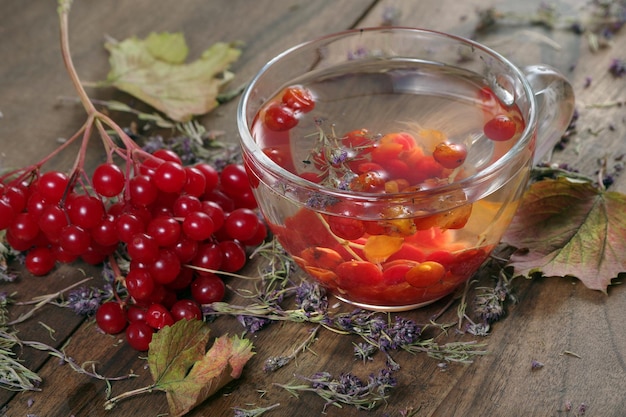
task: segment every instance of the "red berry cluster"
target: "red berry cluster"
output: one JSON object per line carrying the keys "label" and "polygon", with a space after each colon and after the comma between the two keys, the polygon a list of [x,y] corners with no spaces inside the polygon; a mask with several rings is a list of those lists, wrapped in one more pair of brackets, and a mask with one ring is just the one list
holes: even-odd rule
{"label": "red berry cluster", "polygon": [[40,174],[36,168],[4,184],[0,181],[0,229],[6,229],[6,240],[12,248],[26,253],[25,267],[34,275],[44,275],[50,272],[58,262],[71,262],[79,258],[90,264],[99,264],[119,249],[123,249],[130,259],[130,267],[124,281],[130,299],[113,301],[103,304],[96,315],[97,324],[105,332],[115,334],[127,328],[127,339],[134,348],[145,351],[153,332],[182,318],[201,318],[200,305],[221,300],[225,293],[225,284],[215,271],[236,272],[246,263],[246,246],[255,246],[263,242],[267,234],[267,229],[254,210],[257,205],[249,184],[245,169],[240,164],[229,164],[219,172],[207,162],[185,167],[176,152],[161,149],[139,161],[132,160],[133,168],[126,173],[112,161],[98,165],[85,188],[85,182],[58,171],[50,171]]}

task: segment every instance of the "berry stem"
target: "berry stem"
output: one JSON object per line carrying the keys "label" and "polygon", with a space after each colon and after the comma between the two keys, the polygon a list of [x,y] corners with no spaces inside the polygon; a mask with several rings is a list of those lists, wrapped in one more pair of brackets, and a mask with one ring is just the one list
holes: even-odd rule
{"label": "berry stem", "polygon": [[61,51],[62,57],[69,74],[71,80],[78,94],[82,104],[89,115],[94,115],[98,112],[93,104],[90,100],[79,79],[71,57],[69,44],[68,21],[69,12],[72,1],[70,0],[59,0],[59,5],[58,12],[60,20]]}

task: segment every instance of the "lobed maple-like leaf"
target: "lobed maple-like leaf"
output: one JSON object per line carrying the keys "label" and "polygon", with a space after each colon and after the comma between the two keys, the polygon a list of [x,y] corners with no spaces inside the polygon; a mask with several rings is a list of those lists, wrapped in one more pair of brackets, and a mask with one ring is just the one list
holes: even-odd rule
{"label": "lobed maple-like leaf", "polygon": [[149,348],[148,363],[152,377],[157,384],[161,384],[182,379],[188,372],[190,367],[204,355],[209,338],[210,330],[201,320],[181,320],[174,325],[165,327],[155,334]]}
{"label": "lobed maple-like leaf", "polygon": [[597,188],[587,182],[576,182],[563,178],[553,180],[542,180],[531,185],[525,194],[519,209],[503,239],[507,244],[520,249],[511,256],[510,263],[517,275],[529,276],[536,271],[546,276],[572,276],[578,278],[588,288],[605,292],[613,279],[626,270],[626,195],[616,192],[608,192]]}
{"label": "lobed maple-like leaf", "polygon": [[151,33],[145,40],[132,37],[119,42],[109,41],[105,43],[105,47],[110,53],[110,63],[111,69],[107,77],[106,85],[111,85],[130,94],[167,115],[170,119],[180,122],[188,121],[194,116],[208,113],[218,105],[217,98],[221,87],[232,78],[232,73],[228,72],[230,65],[238,59],[241,51],[226,43],[216,43],[203,52],[200,58],[190,63],[184,63],[189,50],[181,33]]}
{"label": "lobed maple-like leaf", "polygon": [[253,346],[249,340],[225,335],[217,338],[211,348],[205,352],[210,330],[201,320],[182,320],[162,329],[153,336],[148,355],[149,367],[155,383],[151,388],[166,392],[171,416],[182,416],[201,403],[229,382],[239,377],[246,363],[254,354],[252,350]]}

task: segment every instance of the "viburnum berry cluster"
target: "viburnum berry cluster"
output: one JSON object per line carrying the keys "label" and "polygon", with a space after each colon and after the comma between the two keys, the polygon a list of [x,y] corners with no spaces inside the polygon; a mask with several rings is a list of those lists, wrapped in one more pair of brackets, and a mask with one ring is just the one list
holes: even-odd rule
{"label": "viburnum berry cluster", "polygon": [[25,253],[25,267],[34,275],[45,275],[53,269],[57,262],[68,263],[80,259],[89,264],[98,265],[119,251],[130,259],[129,270],[122,279],[130,299],[105,303],[96,314],[97,323],[106,333],[119,333],[130,322],[128,332],[130,344],[143,351],[152,332],[181,318],[201,317],[200,305],[222,300],[226,287],[216,271],[237,272],[246,262],[246,246],[256,246],[266,239],[267,229],[256,213],[256,204],[244,168],[238,164],[228,164],[219,172],[207,162],[185,167],[174,151],[162,149],[148,155],[135,145],[124,170],[111,159],[98,166],[90,177],[86,177],[81,165],[70,175],[55,170],[40,172],[40,164],[3,175],[0,187],[0,229],[6,230],[6,240],[11,247]]}
{"label": "viburnum berry cluster", "polygon": [[[24,252],[26,269],[35,276],[47,275],[58,263],[69,263],[79,259],[94,266],[108,260],[125,291],[115,291],[114,298],[102,304],[96,313],[96,323],[105,333],[116,334],[125,330],[129,344],[138,350],[147,350],[154,332],[183,318],[202,318],[201,305],[221,300],[225,294],[225,285],[218,273],[233,273],[241,269],[247,261],[246,247],[259,245],[267,237],[267,228],[255,210],[257,206],[244,167],[233,162],[218,170],[209,163],[184,164],[176,152],[164,148],[148,153],[135,142],[106,114],[96,109],[80,83],[69,54],[66,13],[62,16],[61,47],[66,67],[88,117],[78,132],[53,152],[34,165],[3,174],[0,178],[0,229],[5,231],[6,241],[13,249]],[[67,173],[57,170],[43,170],[44,165],[78,139],[82,142],[74,165]],[[88,141],[97,134],[103,142],[106,160],[89,175],[84,166]],[[120,270],[117,259],[124,258],[128,267]]]}

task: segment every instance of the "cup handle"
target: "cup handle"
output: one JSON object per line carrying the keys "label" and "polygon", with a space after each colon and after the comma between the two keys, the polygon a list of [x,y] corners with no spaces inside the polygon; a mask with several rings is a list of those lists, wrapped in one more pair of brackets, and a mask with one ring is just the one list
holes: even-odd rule
{"label": "cup handle", "polygon": [[523,71],[533,90],[537,103],[537,139],[533,162],[534,165],[538,164],[554,147],[559,141],[569,125],[575,109],[575,100],[573,88],[569,81],[557,70],[549,66],[541,64],[524,67]]}

